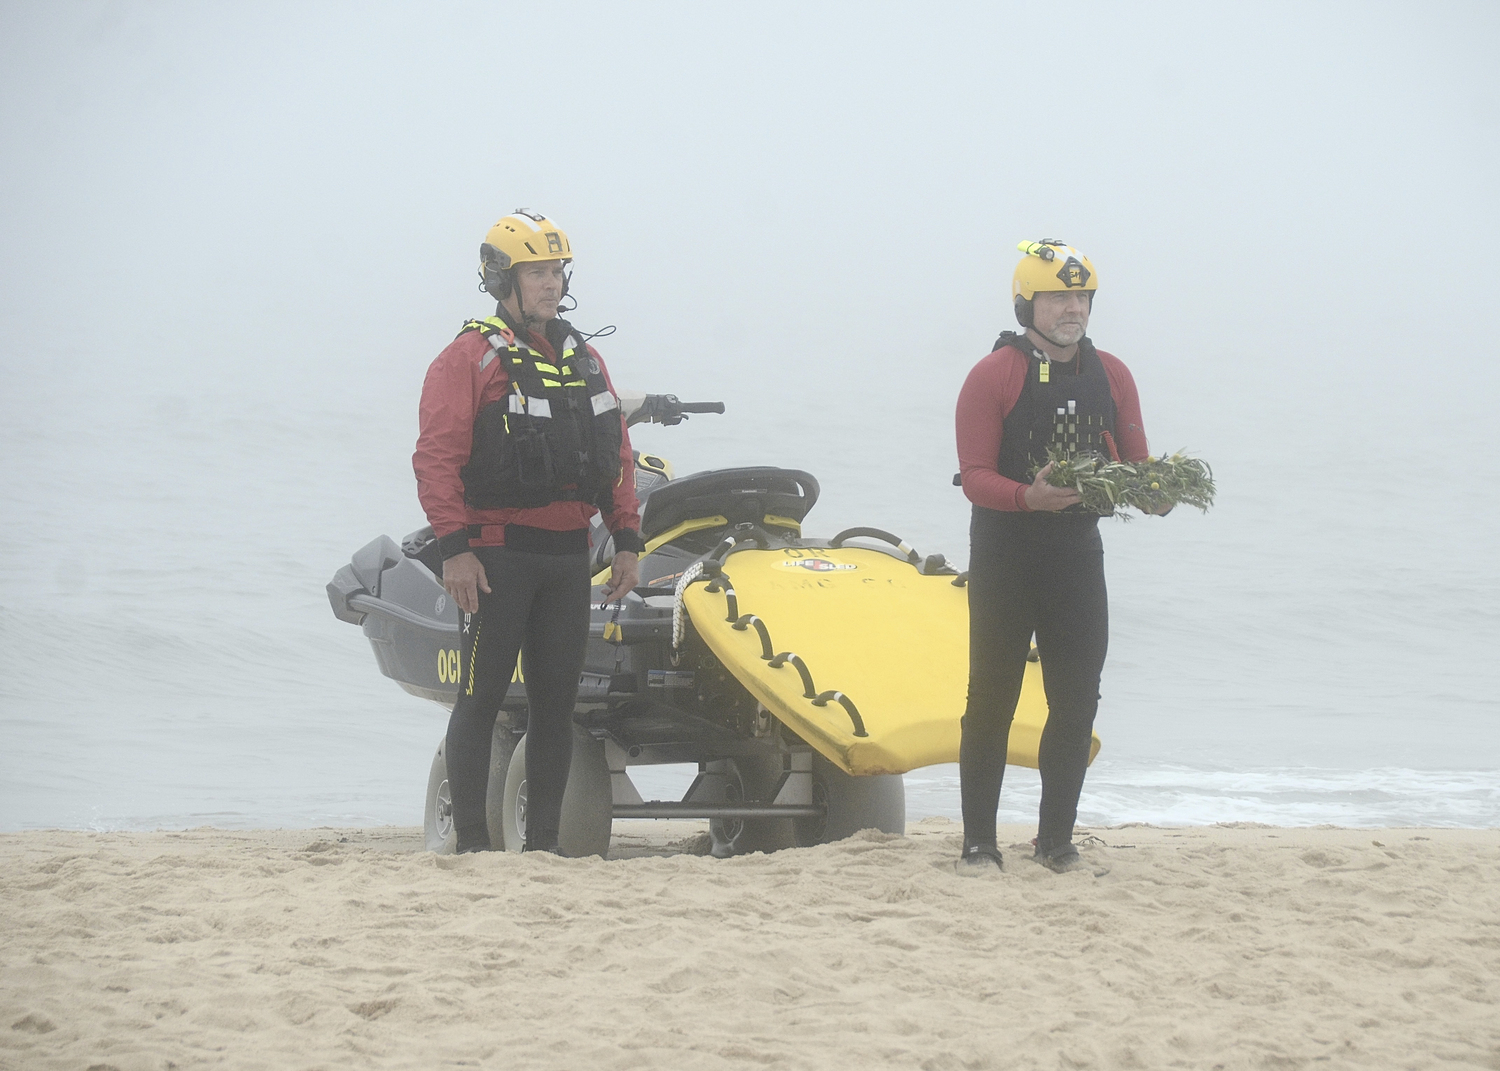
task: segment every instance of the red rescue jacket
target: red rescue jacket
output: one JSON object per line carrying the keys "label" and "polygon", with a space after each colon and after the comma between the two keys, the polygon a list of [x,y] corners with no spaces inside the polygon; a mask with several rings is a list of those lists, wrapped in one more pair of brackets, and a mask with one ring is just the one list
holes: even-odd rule
{"label": "red rescue jacket", "polygon": [[[460,470],[469,461],[474,423],[480,408],[507,395],[509,380],[502,361],[490,360],[485,368],[480,363],[492,350],[480,331],[467,331],[450,343],[431,364],[424,381],[419,410],[420,431],[413,457],[419,500],[438,539],[474,525],[480,526],[480,536],[469,541],[472,546],[504,546],[504,525],[517,524],[554,531],[587,529],[598,510],[590,503],[563,500],[539,508],[478,510],[466,506]],[[621,479],[614,489],[613,506],[604,516],[609,531],[639,530],[639,511],[634,489],[632,449],[622,413]],[[551,361],[557,357],[546,339],[526,331],[523,341]],[[602,359],[591,345],[587,352],[598,360],[607,383],[614,389]]]}

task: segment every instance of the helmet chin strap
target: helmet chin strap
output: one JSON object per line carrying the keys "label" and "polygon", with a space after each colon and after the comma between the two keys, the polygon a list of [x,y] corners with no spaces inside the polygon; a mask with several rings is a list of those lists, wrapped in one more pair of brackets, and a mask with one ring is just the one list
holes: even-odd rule
{"label": "helmet chin strap", "polygon": [[512,293],[516,296],[517,311],[523,327],[529,326],[525,308],[523,293],[517,268],[511,268],[512,276]]}
{"label": "helmet chin strap", "polygon": [[[517,269],[513,268],[509,269],[511,276],[511,284],[509,292],[515,296],[518,316],[521,321],[520,325],[530,330],[531,324],[545,325],[550,318],[538,318],[534,320],[527,314],[519,278],[515,273]],[[565,281],[563,289],[564,297],[568,291],[567,282]],[[499,301],[502,308],[503,308],[503,301]]]}
{"label": "helmet chin strap", "polygon": [[[514,269],[510,269],[510,285],[504,297],[514,296],[516,300],[516,318],[520,321],[516,326],[529,329],[522,291],[519,280],[514,274]],[[497,298],[497,312],[509,316],[510,310],[505,306],[504,298]]]}

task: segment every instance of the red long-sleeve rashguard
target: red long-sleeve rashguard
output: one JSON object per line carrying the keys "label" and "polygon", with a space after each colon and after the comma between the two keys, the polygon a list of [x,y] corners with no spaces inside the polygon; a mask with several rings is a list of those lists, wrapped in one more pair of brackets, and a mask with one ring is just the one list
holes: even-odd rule
{"label": "red long-sleeve rashguard", "polygon": [[[457,338],[431,364],[424,382],[419,410],[420,430],[413,461],[420,502],[438,538],[477,524],[482,535],[470,541],[473,546],[503,546],[505,524],[516,524],[555,531],[586,529],[598,510],[590,503],[562,500],[539,508],[479,510],[466,506],[460,470],[470,458],[474,420],[482,407],[506,397],[509,381],[501,360],[482,361],[492,350],[480,331],[468,331]],[[621,479],[614,488],[612,508],[604,514],[609,531],[639,530],[640,520],[633,478],[633,452],[622,414]],[[556,358],[547,340],[528,334],[526,343],[550,361]],[[614,390],[607,368],[591,345],[587,352],[598,359],[607,383]]]}
{"label": "red long-sleeve rashguard", "polygon": [[[1005,346],[980,360],[972,369],[960,393],[956,408],[956,439],[963,489],[967,498],[976,505],[999,511],[1027,511],[1023,496],[1028,485],[1008,478],[997,472],[1004,422],[1018,400],[1031,361],[1017,348]],[[1149,455],[1136,385],[1126,365],[1110,353],[1097,351],[1106,374],[1117,413],[1115,441],[1122,460],[1139,461]]]}

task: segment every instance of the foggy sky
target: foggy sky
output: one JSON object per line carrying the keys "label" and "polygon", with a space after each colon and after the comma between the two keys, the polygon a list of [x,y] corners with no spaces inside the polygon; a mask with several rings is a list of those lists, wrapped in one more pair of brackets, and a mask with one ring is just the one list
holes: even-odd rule
{"label": "foggy sky", "polygon": [[[1366,346],[1417,329],[1433,346],[1461,353],[1482,329],[1496,274],[1500,13],[1491,5],[1072,5],[702,5],[6,4],[0,7],[0,72],[4,253],[0,260],[0,360],[12,388],[75,349],[64,341],[78,317],[104,321],[132,376],[203,363],[201,336],[232,326],[242,341],[217,348],[216,364],[250,359],[263,377],[356,359],[378,377],[426,356],[476,305],[472,262],[486,225],[521,204],[549,211],[576,237],[580,324],[620,323],[616,361],[692,392],[793,368],[802,355],[840,373],[910,355],[978,356],[1008,317],[1005,294],[1017,239],[1055,233],[1091,254],[1103,279],[1096,339],[1169,366],[1236,362],[1268,345],[1319,361],[1398,363]],[[1469,295],[1420,315],[1416,296],[1436,290]]]}

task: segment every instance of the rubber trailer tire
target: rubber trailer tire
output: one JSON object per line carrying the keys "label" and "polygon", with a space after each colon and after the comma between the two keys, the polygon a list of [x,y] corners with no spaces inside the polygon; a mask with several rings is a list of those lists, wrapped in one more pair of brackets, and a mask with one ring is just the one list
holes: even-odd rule
{"label": "rubber trailer tire", "polygon": [[[603,744],[575,725],[571,765],[561,809],[558,847],[560,854],[568,857],[607,856],[610,842],[613,802],[612,784]],[[525,836],[526,756],[525,739],[524,735],[518,740],[511,758],[503,791],[502,817],[504,846],[507,851],[522,851]]]}
{"label": "rubber trailer tire", "polygon": [[813,754],[813,803],[826,807],[823,818],[794,819],[796,842],[799,846],[809,846],[844,839],[862,830],[871,828],[893,834],[905,834],[905,809],[904,782],[901,774],[852,777],[821,756]]}
{"label": "rubber trailer tire", "polygon": [[[796,840],[792,820],[784,818],[758,819],[712,819],[708,825],[712,842],[711,853],[717,859],[760,851],[768,853],[795,846]],[[707,772],[724,774],[722,798],[711,802],[733,804],[747,801],[767,803],[771,801],[779,783],[782,770],[779,755],[766,756],[746,756],[710,761],[704,765]]]}
{"label": "rubber trailer tire", "polygon": [[425,850],[442,854],[452,854],[456,848],[456,832],[453,821],[451,795],[449,788],[445,753],[446,737],[438,746],[430,770],[424,812],[424,842]]}
{"label": "rubber trailer tire", "polygon": [[503,812],[504,790],[512,757],[522,736],[508,727],[503,713],[496,721],[491,744],[491,753],[486,795],[486,822],[492,850],[505,849]]}

